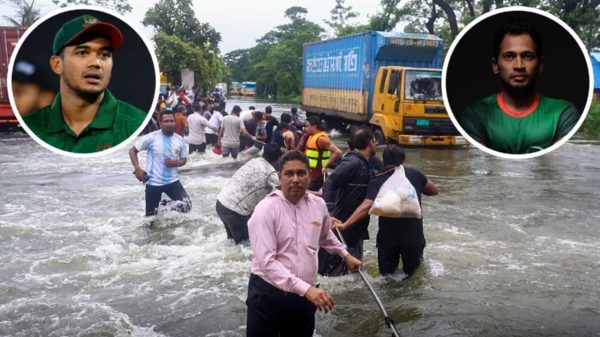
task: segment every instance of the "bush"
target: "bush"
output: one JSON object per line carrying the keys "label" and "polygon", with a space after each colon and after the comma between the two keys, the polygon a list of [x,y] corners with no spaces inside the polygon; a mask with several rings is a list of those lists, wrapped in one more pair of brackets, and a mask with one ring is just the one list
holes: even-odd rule
{"label": "bush", "polygon": [[581,127],[578,131],[578,135],[585,137],[585,138],[600,139],[600,101],[593,101],[592,104],[584,122]]}

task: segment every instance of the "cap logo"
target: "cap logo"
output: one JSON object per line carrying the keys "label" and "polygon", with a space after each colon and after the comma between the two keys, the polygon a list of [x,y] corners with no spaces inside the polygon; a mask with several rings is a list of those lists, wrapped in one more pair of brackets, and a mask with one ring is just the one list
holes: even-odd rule
{"label": "cap logo", "polygon": [[95,17],[88,15],[84,15],[82,19],[82,25],[83,27],[87,27],[94,24],[98,22],[98,21]]}

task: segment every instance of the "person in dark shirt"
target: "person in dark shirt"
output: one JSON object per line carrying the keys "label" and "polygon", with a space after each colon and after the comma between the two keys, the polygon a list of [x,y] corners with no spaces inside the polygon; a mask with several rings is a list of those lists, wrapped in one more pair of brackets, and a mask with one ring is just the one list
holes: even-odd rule
{"label": "person in dark shirt", "polygon": [[[376,149],[375,139],[369,127],[356,129],[352,135],[352,144],[356,148],[343,157],[336,169],[328,176],[323,185],[323,197],[332,216],[343,221],[347,219],[352,213],[364,200],[371,175],[369,159],[375,155]],[[368,232],[369,218],[365,218],[342,229],[342,234],[351,254],[360,260],[363,254],[363,241],[369,238]],[[319,255],[319,271],[320,275],[335,276],[347,273],[347,270],[340,269],[344,266],[339,258],[320,250]]]}
{"label": "person in dark shirt", "polygon": [[272,107],[270,106],[266,106],[265,109],[265,113],[267,117],[267,121],[266,128],[267,136],[266,143],[268,143],[272,142],[273,138],[273,131],[274,127],[279,125],[279,121],[274,117],[272,115]]}
{"label": "person in dark shirt", "polygon": [[[423,219],[411,218],[390,218],[381,216],[379,220],[379,230],[377,236],[378,262],[380,275],[394,274],[398,267],[401,256],[402,259],[402,267],[407,279],[415,272],[421,262],[426,242],[423,229]],[[386,148],[383,153],[384,171],[372,177],[368,185],[365,199],[344,222],[334,220],[334,226],[343,230],[364,219],[367,215],[380,189],[387,179],[391,177],[397,167],[403,165],[405,158],[405,151],[399,146],[394,144]],[[405,167],[405,175],[416,191],[420,205],[421,203],[421,195],[433,196],[438,194],[438,189],[435,184],[419,171],[413,168]]]}

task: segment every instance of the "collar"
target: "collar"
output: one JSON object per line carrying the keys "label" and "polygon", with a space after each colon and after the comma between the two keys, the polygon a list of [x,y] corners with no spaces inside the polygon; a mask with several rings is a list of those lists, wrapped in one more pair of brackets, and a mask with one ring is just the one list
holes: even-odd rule
{"label": "collar", "polygon": [[540,99],[540,95],[536,92],[533,103],[525,110],[521,112],[515,111],[507,107],[504,102],[503,97],[503,91],[497,94],[497,101],[500,108],[503,112],[512,117],[517,118],[521,118],[525,117],[533,112],[538,107]]}
{"label": "collar", "polygon": [[[273,192],[268,196],[277,197],[280,199],[293,205],[298,205],[296,204],[292,204],[283,194],[281,190],[277,190]],[[309,196],[307,195],[311,194],[307,192],[305,192],[305,196],[299,200],[299,202],[301,201],[309,198]]]}
{"label": "collar", "polygon": [[[107,129],[112,127],[118,107],[118,103],[116,99],[108,89],[104,89],[104,96],[100,104],[96,115],[90,124],[85,129]],[[62,132],[68,129],[70,130],[62,115],[62,105],[61,94],[59,93],[55,98],[52,104],[46,120],[47,125],[46,129],[48,133]]]}

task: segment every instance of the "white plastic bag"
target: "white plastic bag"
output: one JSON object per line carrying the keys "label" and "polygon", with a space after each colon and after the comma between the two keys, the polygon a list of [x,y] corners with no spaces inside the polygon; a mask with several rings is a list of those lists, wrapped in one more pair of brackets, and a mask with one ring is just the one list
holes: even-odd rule
{"label": "white plastic bag", "polygon": [[406,177],[403,166],[398,166],[392,175],[385,182],[379,191],[369,212],[370,214],[393,218],[422,218],[421,209],[415,188],[412,185]]}

